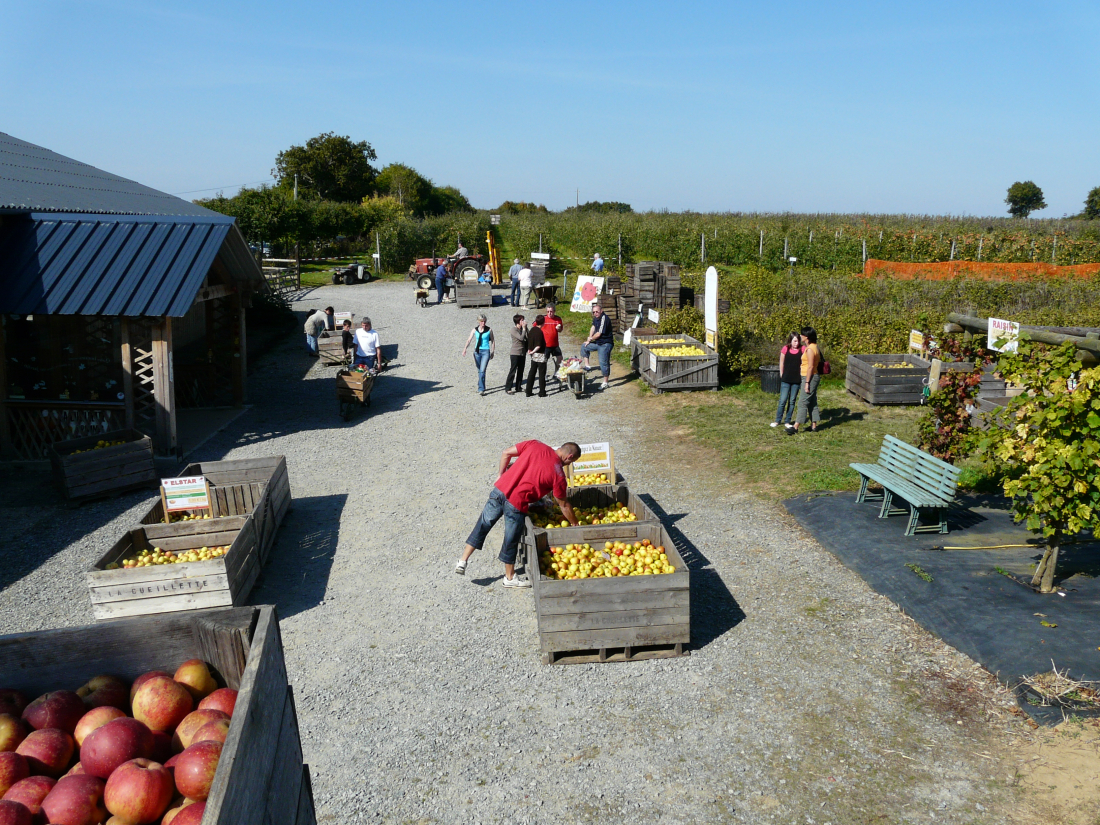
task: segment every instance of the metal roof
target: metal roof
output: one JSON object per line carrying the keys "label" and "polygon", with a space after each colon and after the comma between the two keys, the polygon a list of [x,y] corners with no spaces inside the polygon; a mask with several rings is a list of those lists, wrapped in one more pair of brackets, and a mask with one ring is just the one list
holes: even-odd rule
{"label": "metal roof", "polygon": [[66,157],[41,147],[0,132],[0,213],[23,212],[51,212],[143,215],[210,216],[216,213],[190,202]]}
{"label": "metal roof", "polygon": [[264,280],[233,218],[212,213],[208,216],[162,217],[31,213],[25,216],[10,217],[0,225],[0,313],[37,314],[151,316],[184,316],[217,257],[221,256],[222,272],[231,283],[247,288]]}

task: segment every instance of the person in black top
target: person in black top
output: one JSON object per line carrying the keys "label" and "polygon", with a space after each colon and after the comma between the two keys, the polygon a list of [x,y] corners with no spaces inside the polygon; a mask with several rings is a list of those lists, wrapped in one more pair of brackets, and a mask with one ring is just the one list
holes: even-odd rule
{"label": "person in black top", "polygon": [[785,426],[788,430],[793,428],[792,419],[795,413],[801,381],[800,368],[802,351],[800,334],[794,331],[788,338],[786,345],[782,348],[780,356],[780,391],[776,415],[771,427]]}
{"label": "person in black top", "polygon": [[530,398],[533,393],[534,382],[537,374],[539,380],[540,388],[539,397],[547,397],[545,385],[546,381],[547,353],[542,328],[544,321],[544,315],[538,315],[528,333],[527,348],[531,363],[527,379],[525,395]]}
{"label": "person in black top", "polygon": [[354,333],[352,332],[350,320],[344,320],[342,324],[342,347],[345,357],[350,358],[354,355],[355,345]]}

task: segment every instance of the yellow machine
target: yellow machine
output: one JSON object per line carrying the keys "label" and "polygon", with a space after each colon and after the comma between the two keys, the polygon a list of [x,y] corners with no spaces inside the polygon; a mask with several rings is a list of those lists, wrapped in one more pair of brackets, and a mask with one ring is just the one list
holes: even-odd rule
{"label": "yellow machine", "polygon": [[499,250],[496,244],[492,230],[487,230],[487,243],[489,252],[488,261],[486,267],[489,271],[491,275],[493,284],[500,284],[502,280],[501,269],[499,257]]}

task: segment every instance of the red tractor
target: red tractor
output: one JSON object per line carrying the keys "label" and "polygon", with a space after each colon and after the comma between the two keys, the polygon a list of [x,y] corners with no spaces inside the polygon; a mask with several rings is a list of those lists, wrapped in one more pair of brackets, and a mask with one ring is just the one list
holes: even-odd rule
{"label": "red tractor", "polygon": [[433,287],[435,282],[436,271],[441,262],[445,264],[449,277],[449,286],[467,283],[475,283],[484,271],[485,263],[483,256],[479,254],[472,254],[460,258],[442,257],[432,257],[417,259],[409,269],[408,275],[411,280],[415,280],[419,289],[429,289]]}

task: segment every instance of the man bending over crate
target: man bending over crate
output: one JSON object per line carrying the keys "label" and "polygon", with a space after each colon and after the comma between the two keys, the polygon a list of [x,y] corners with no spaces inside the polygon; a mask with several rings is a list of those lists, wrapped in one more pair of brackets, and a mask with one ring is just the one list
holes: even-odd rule
{"label": "man bending over crate", "polygon": [[581,455],[580,446],[569,441],[556,450],[538,440],[529,440],[505,449],[502,454],[498,472],[499,476],[478,521],[469,536],[463,553],[455,568],[457,574],[464,576],[469,559],[476,550],[482,548],[486,536],[501,517],[505,518],[505,533],[499,560],[504,563],[505,570],[504,587],[531,587],[530,581],[515,576],[515,561],[529,506],[547,494],[552,493],[564,516],[575,527],[578,522],[566,497],[567,488],[564,469]]}

